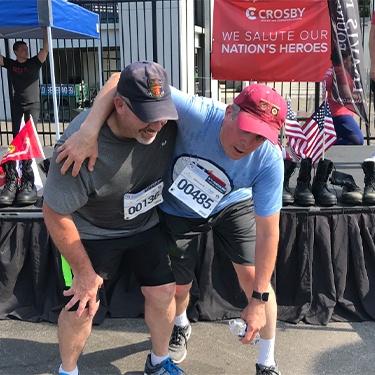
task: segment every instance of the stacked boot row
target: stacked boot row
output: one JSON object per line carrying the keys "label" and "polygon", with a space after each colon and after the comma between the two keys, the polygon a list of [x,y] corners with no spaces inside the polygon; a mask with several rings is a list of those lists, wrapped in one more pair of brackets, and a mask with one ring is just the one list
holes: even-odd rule
{"label": "stacked boot row", "polygon": [[327,186],[328,179],[333,185],[342,186],[341,202],[345,204],[354,205],[375,205],[375,161],[364,161],[361,165],[364,172],[364,181],[365,185],[363,195],[361,190],[356,184],[353,177],[351,175],[333,170],[333,161],[326,159],[320,160],[317,167],[315,175],[311,185],[312,158],[301,159],[301,161],[297,183],[294,194],[290,191],[289,181],[296,168],[297,164],[290,160],[284,159],[284,166],[283,206],[293,204],[301,206],[310,206],[315,205],[327,207],[337,204],[337,198],[335,194],[331,193]]}
{"label": "stacked boot row", "polygon": [[12,206],[14,204],[22,206],[35,204],[37,201],[37,191],[34,182],[34,175],[32,167],[32,160],[22,160],[21,165],[21,177],[20,182],[17,170],[16,161],[9,161],[3,164],[3,168],[6,176],[6,182],[3,189],[0,194],[0,207]]}

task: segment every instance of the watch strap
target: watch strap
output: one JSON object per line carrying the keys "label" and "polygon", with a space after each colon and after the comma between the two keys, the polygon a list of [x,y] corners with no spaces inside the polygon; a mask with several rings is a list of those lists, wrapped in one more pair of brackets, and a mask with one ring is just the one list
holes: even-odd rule
{"label": "watch strap", "polygon": [[253,291],[252,295],[252,299],[253,298],[257,299],[263,302],[267,302],[269,297],[269,293],[267,292],[259,293],[261,292]]}

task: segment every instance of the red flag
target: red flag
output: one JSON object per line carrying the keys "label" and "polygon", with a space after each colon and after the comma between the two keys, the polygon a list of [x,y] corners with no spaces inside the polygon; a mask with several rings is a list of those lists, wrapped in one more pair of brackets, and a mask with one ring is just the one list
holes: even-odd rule
{"label": "red flag", "polygon": [[289,140],[290,147],[292,154],[295,154],[302,158],[311,158],[313,164],[322,157],[323,153],[326,151],[336,142],[337,138],[332,119],[329,107],[328,102],[324,101],[316,112],[303,124],[301,128],[304,138],[299,133],[295,136],[286,134]]}
{"label": "red flag", "polygon": [[6,182],[6,175],[4,170],[3,169],[2,165],[0,165],[0,187],[4,186]]}
{"label": "red flag", "polygon": [[29,160],[35,158],[45,158],[43,150],[41,145],[34,125],[32,119],[29,119],[25,125],[21,128],[19,132],[8,147],[8,152],[2,159],[0,164],[3,164],[8,161],[25,160]]}

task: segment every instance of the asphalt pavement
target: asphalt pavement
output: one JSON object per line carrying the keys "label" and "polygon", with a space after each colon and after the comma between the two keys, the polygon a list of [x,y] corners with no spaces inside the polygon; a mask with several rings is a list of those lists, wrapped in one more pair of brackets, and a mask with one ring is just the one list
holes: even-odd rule
{"label": "asphalt pavement", "polygon": [[[326,326],[314,326],[301,323],[295,325],[278,321],[276,344],[276,359],[283,375],[354,375],[375,374],[375,322],[339,323],[331,323]],[[145,361],[150,349],[149,333],[143,319],[119,319],[107,318],[101,325],[95,326],[79,361],[80,375],[142,375]],[[188,343],[188,356],[180,367],[189,375],[254,375],[257,355],[257,346],[250,346],[239,343],[229,330],[228,321],[192,323],[192,334]],[[57,329],[56,324],[46,323],[33,323],[15,320],[0,320],[0,375],[45,375],[57,374],[60,363],[56,333]]]}

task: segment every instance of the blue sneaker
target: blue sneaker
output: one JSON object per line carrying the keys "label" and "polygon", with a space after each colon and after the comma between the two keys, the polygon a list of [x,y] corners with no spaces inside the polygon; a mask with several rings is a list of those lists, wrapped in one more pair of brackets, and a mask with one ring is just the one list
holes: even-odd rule
{"label": "blue sneaker", "polygon": [[170,357],[169,357],[158,365],[154,366],[151,363],[151,355],[149,354],[147,358],[145,366],[144,375],[185,375],[187,374],[183,371],[172,361]]}

